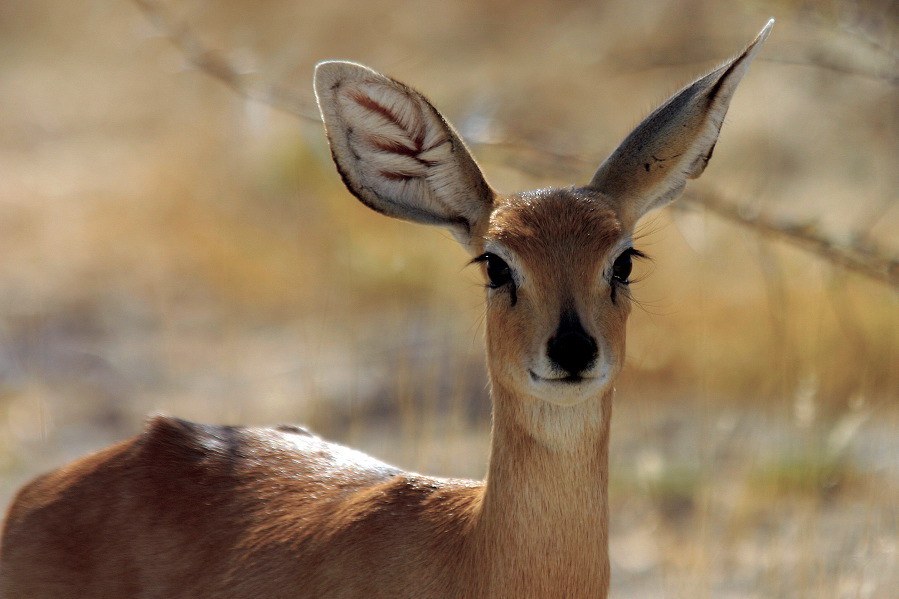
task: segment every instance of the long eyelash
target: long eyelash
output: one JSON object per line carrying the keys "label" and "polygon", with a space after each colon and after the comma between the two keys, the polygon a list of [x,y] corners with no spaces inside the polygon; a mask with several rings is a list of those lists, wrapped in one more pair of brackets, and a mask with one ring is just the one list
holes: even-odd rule
{"label": "long eyelash", "polygon": [[[631,288],[632,284],[640,282],[643,279],[633,278],[629,278],[627,283],[625,284],[612,280],[611,291],[611,300],[613,304],[617,303],[616,300],[619,293],[623,295],[630,301],[635,301]],[[629,254],[632,259],[645,260],[652,261],[651,257],[645,253],[635,248],[631,247],[622,252]]]}
{"label": "long eyelash", "polygon": [[[486,252],[471,260],[468,264],[469,265],[485,262],[490,258],[490,252]],[[509,287],[511,303],[513,307],[517,304],[517,288],[514,283]],[[489,289],[493,289],[494,287],[488,283],[485,287]]]}
{"label": "long eyelash", "polygon": [[[653,262],[653,258],[644,252],[634,248],[630,248],[630,253],[632,257],[638,260],[643,260],[649,262]],[[629,278],[629,285],[632,284],[641,282],[644,279],[642,278]],[[628,296],[632,299],[632,294]]]}
{"label": "long eyelash", "polygon": [[[652,261],[652,258],[647,254],[632,247],[623,251],[622,255],[626,254],[630,255],[632,259]],[[640,280],[638,279],[629,279],[628,284]]]}
{"label": "long eyelash", "polygon": [[651,261],[652,259],[650,256],[643,252],[634,248],[629,248],[627,251],[631,256],[638,259],[642,259]]}

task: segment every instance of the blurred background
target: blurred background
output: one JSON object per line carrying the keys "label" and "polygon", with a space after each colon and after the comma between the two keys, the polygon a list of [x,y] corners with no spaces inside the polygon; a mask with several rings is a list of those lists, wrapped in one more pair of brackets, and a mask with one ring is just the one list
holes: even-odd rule
{"label": "blurred background", "polygon": [[[0,3],[0,510],[28,478],[140,430],[146,415],[161,412],[215,424],[305,423],[320,434],[411,470],[477,478],[484,474],[490,413],[482,346],[482,280],[447,232],[384,219],[350,197],[333,167],[311,95],[312,68],[321,59],[360,61],[423,90],[469,141],[491,183],[501,192],[586,182],[604,157],[657,102],[741,49],[773,15],[776,28],[735,97],[710,167],[680,203],[643,220],[637,246],[653,258],[638,265],[625,371],[617,387],[612,449],[612,597],[890,598],[899,584],[899,298],[896,291],[899,218],[899,3],[892,0],[423,1],[279,0],[83,1],[10,0]],[[836,265],[846,253],[880,265],[864,271]],[[712,200],[732,207],[730,219],[710,209]]]}

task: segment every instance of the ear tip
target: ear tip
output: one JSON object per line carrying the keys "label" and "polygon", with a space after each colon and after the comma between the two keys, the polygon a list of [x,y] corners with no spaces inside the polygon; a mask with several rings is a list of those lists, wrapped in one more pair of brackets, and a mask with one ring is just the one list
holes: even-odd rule
{"label": "ear tip", "polygon": [[732,62],[731,64],[742,65],[743,72],[753,60],[768,37],[773,28],[775,22],[775,18],[769,18],[765,25],[758,34]]}
{"label": "ear tip", "polygon": [[775,22],[774,17],[770,18],[750,46],[754,46],[762,44],[767,38],[772,30]]}
{"label": "ear tip", "polygon": [[319,62],[315,67],[314,74],[314,86],[317,91],[327,89],[342,81],[362,78],[375,73],[372,69],[360,64],[348,61],[332,60]]}

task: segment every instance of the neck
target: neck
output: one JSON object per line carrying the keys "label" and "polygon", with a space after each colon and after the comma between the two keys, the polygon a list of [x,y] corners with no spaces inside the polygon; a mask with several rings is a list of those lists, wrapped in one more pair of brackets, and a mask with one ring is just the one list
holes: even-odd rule
{"label": "neck", "polygon": [[480,559],[489,566],[491,585],[488,596],[591,597],[606,598],[609,579],[608,544],[608,449],[612,391],[576,406],[563,407],[513,395],[499,385],[493,384],[494,417],[492,447],[484,497],[478,524]]}

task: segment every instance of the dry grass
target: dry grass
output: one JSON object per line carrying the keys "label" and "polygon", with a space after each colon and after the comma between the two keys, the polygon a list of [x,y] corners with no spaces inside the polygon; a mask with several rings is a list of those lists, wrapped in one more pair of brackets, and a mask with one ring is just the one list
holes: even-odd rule
{"label": "dry grass", "polygon": [[[241,99],[219,83],[193,70],[131,3],[17,2],[0,5],[0,448],[0,506],[27,477],[137,430],[145,414],[158,410],[212,423],[303,421],[324,434],[410,468],[476,478],[483,472],[488,409],[482,363],[480,282],[448,234],[383,219],[348,197],[334,171],[320,128]],[[629,366],[618,388],[613,451],[614,597],[891,597],[896,586],[899,384],[899,305],[894,291],[696,211],[668,210],[645,222],[640,246],[655,259],[643,268],[629,338]],[[261,83],[274,82],[310,99],[312,65],[323,58],[354,58],[422,88],[468,136],[505,140],[599,160],[658,99],[745,44],[771,14],[779,19],[772,37],[735,99],[711,168],[691,189],[722,192],[750,210],[811,224],[836,239],[863,239],[895,257],[898,237],[896,7],[891,2],[537,2],[227,2],[191,0],[164,6]],[[578,181],[537,178],[496,148],[474,149],[495,186],[503,191]]]}

